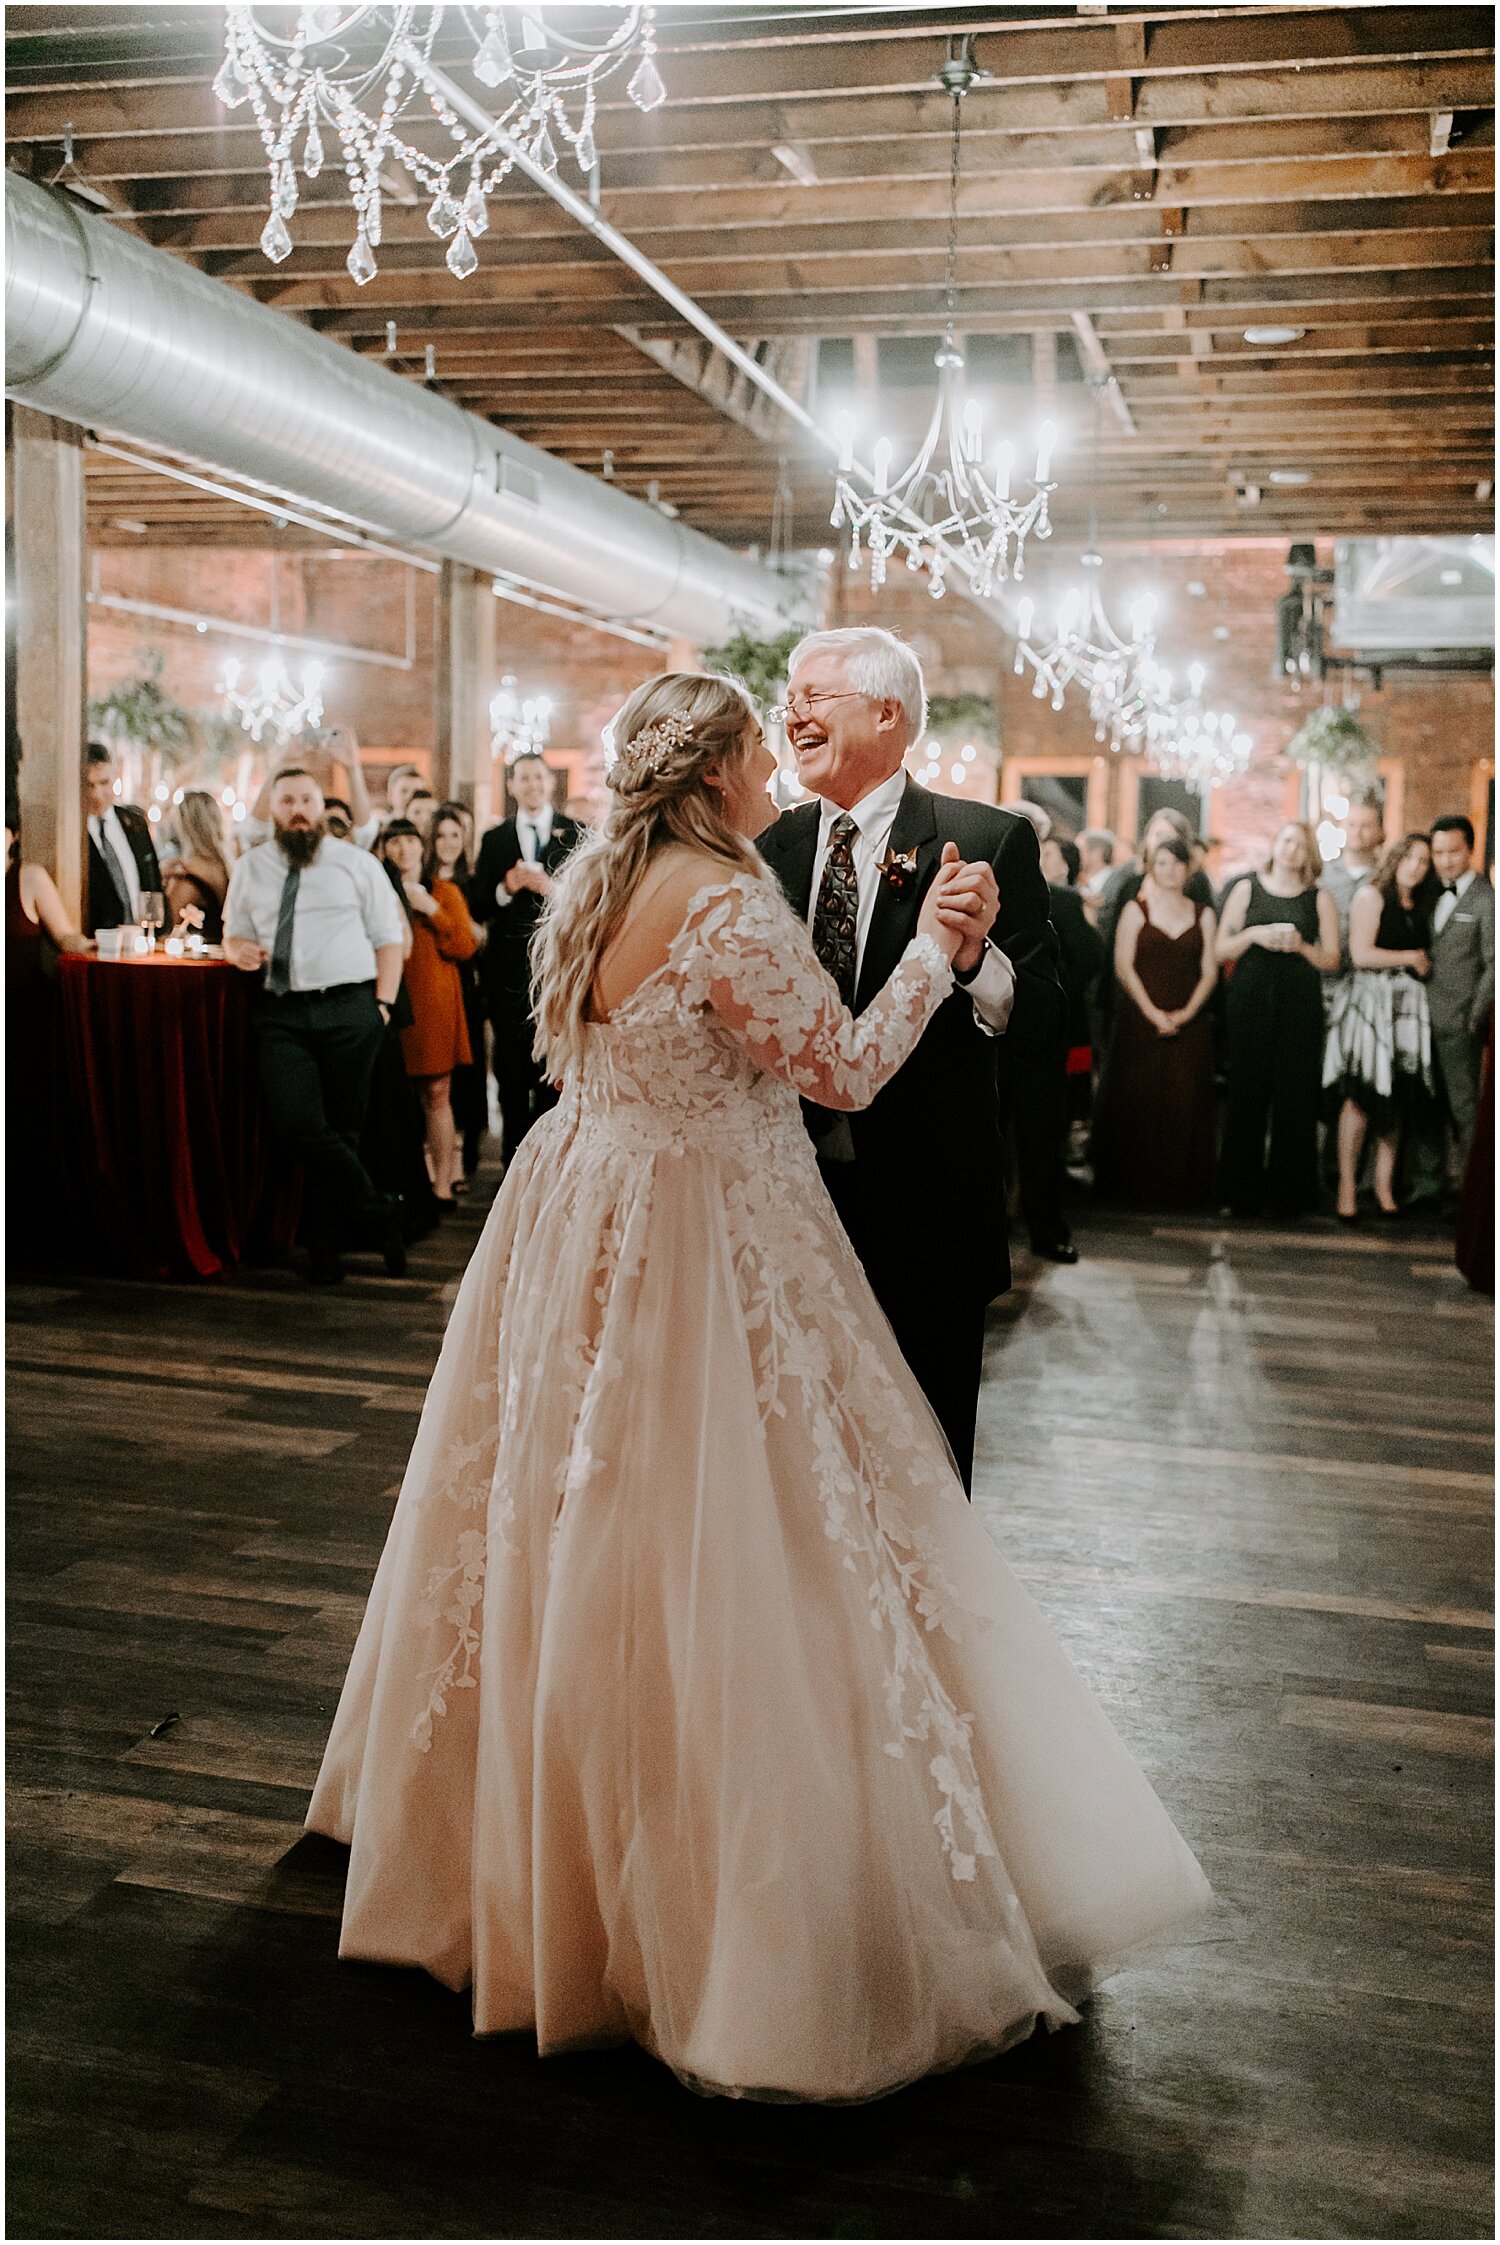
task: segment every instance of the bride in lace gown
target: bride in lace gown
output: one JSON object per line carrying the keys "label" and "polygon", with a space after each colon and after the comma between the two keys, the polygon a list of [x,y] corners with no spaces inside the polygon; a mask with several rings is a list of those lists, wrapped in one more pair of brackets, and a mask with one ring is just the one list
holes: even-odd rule
{"label": "bride in lace gown", "polygon": [[[532,2030],[543,2053],[634,2038],[703,2092],[809,2100],[864,2100],[1076,2018],[1074,2003],[1129,1948],[1170,1935],[1204,1907],[1208,1885],[1156,1797],[971,1510],[932,1412],[901,1357],[819,1178],[798,1095],[849,1111],[873,1099],[949,995],[957,930],[942,920],[940,874],[914,939],[881,995],[854,1020],[748,840],[767,822],[770,760],[749,700],[722,679],[671,673],[638,690],[617,719],[613,811],[559,881],[541,946],[540,1031],[564,1094],[512,1163],[456,1301],[307,1820],[351,1848],[340,1954],[423,1969],[471,1997],[477,2033]],[[912,1286],[942,1286],[942,1243],[911,1227]]]}

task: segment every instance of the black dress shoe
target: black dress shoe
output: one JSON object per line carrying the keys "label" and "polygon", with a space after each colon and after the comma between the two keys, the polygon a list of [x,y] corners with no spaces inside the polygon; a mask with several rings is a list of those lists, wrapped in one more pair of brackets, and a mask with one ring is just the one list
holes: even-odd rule
{"label": "black dress shoe", "polygon": [[1040,1241],[1032,1240],[1031,1247],[1033,1254],[1042,1259],[1061,1265],[1076,1265],[1080,1258],[1076,1247],[1070,1240]]}
{"label": "black dress shoe", "polygon": [[393,1198],[380,1222],[380,1248],[386,1273],[393,1278],[403,1278],[407,1272],[407,1253],[403,1230],[402,1213],[399,1201]]}

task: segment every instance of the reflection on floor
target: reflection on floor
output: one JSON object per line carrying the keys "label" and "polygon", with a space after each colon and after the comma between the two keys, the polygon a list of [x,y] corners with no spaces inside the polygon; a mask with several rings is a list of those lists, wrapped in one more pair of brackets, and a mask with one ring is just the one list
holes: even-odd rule
{"label": "reflection on floor", "polygon": [[1202,1855],[1222,1899],[1194,1942],[1121,1975],[1089,2006],[1083,2027],[868,2109],[832,2113],[699,2103],[635,2051],[539,2063],[522,2041],[471,2042],[465,2003],[415,1976],[335,1963],[342,1854],[297,1832],[456,1277],[483,1211],[473,1209],[418,1252],[405,1282],[369,1275],[317,1296],[270,1272],[202,1290],[18,1284],[10,1296],[11,2234],[54,2237],[1466,2237],[1489,2233],[1490,1308],[1463,1290],[1439,1237],[1094,1221],[1073,1271],[1021,1263],[1017,1292],[992,1314],[977,1501]]}

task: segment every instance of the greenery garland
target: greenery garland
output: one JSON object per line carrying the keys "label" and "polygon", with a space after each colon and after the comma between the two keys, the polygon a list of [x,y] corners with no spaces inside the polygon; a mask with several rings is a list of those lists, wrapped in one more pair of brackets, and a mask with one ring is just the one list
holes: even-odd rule
{"label": "greenery garland", "polygon": [[1313,711],[1287,745],[1286,756],[1301,768],[1314,765],[1353,780],[1373,775],[1378,757],[1378,744],[1352,711],[1342,706],[1327,705]]}
{"label": "greenery garland", "polygon": [[196,727],[189,711],[165,690],[161,682],[165,658],[160,651],[140,650],[141,675],[121,681],[106,695],[87,701],[89,729],[116,743],[127,743],[147,753],[158,752],[165,768],[170,770],[190,759],[197,749]]}
{"label": "greenery garland", "polygon": [[763,709],[779,703],[784,697],[790,653],[806,634],[805,626],[796,625],[770,637],[759,636],[747,625],[742,625],[723,643],[702,649],[705,668],[738,678],[749,690]]}
{"label": "greenery garland", "polygon": [[978,693],[968,692],[949,695],[933,695],[928,698],[927,732],[947,745],[970,742],[996,748],[999,740],[998,710],[994,699]]}

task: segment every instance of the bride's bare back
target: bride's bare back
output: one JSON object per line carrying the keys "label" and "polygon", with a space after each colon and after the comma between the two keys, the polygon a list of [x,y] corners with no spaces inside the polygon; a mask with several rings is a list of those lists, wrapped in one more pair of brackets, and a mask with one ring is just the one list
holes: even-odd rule
{"label": "bride's bare back", "polygon": [[602,1024],[665,964],[695,896],[706,886],[728,879],[731,870],[721,859],[696,850],[674,847],[663,850],[650,866],[630,904],[624,922],[602,958],[590,997],[588,1020]]}

